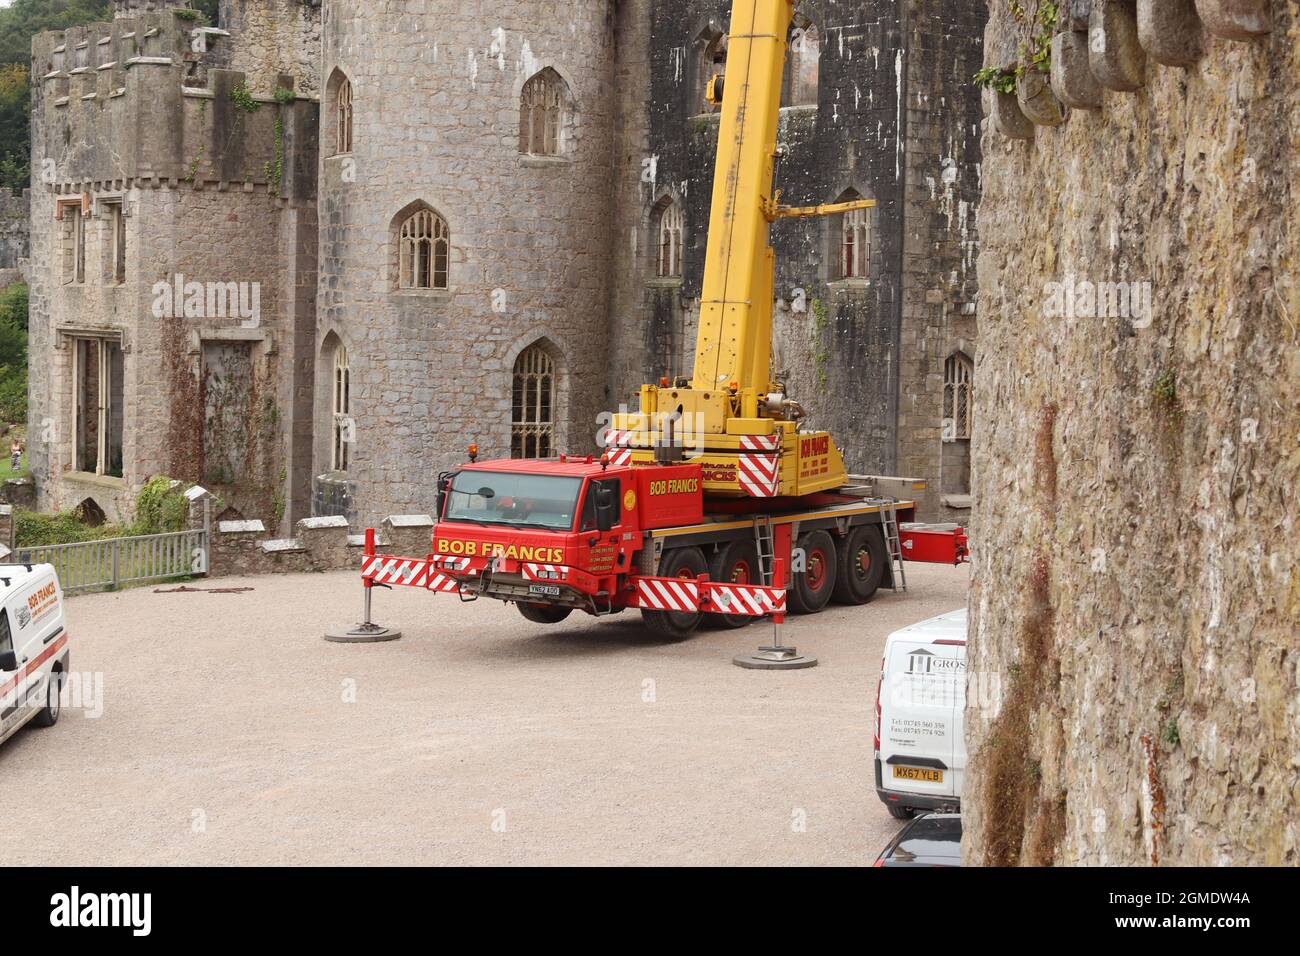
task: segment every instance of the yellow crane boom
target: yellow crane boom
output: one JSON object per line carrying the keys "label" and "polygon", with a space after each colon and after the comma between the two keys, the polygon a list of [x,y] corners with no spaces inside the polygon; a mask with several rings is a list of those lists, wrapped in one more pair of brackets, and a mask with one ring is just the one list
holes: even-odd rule
{"label": "yellow crane boom", "polygon": [[722,104],[695,360],[691,380],[679,387],[673,383],[642,386],[639,413],[615,416],[609,444],[644,463],[672,456],[668,449],[690,448],[701,454],[706,494],[740,497],[800,496],[845,485],[847,479],[842,457],[827,433],[798,431],[802,409],[783,395],[771,372],[775,257],[769,241],[770,224],[778,218],[828,215],[875,205],[872,200],[800,208],[782,207],[773,191],[782,82],[789,30],[794,14],[793,0],[734,0],[728,39],[726,73],[712,78],[706,93],[711,102]]}

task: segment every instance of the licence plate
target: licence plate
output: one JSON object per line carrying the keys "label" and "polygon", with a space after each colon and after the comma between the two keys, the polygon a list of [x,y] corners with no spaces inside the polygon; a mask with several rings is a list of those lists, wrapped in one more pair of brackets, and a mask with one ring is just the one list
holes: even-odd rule
{"label": "licence plate", "polygon": [[559,597],[561,593],[561,588],[556,585],[529,584],[529,593],[532,595],[555,597]]}
{"label": "licence plate", "polygon": [[943,783],[943,771],[934,769],[903,766],[894,765],[893,770],[893,777],[896,779],[935,783]]}

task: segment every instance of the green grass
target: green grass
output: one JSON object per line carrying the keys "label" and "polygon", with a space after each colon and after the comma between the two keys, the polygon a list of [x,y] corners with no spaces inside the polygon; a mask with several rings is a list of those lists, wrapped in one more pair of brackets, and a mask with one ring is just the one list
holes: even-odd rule
{"label": "green grass", "polygon": [[0,483],[11,478],[19,478],[28,476],[30,473],[28,466],[27,459],[25,455],[21,457],[19,469],[16,472],[12,467],[12,462],[10,456],[6,454],[0,464]]}

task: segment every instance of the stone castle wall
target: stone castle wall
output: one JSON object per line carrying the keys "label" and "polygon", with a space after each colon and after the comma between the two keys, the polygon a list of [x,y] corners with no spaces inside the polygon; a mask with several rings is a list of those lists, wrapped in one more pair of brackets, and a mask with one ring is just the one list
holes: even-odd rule
{"label": "stone castle wall", "polygon": [[[778,140],[787,148],[776,183],[788,205],[812,205],[834,201],[850,188],[879,203],[872,216],[871,275],[864,280],[838,281],[833,271],[836,219],[787,220],[774,225],[771,240],[777,256],[774,364],[794,396],[809,410],[812,424],[832,431],[852,471],[926,477],[931,487],[920,508],[926,518],[951,517],[938,500],[945,485],[940,440],[944,359],[955,350],[974,350],[974,202],[978,195],[978,100],[970,93],[969,78],[979,66],[984,7],[978,0],[939,3],[890,0],[851,5],[805,0],[797,9],[820,33],[818,102],[783,107]],[[702,63],[709,38],[729,29],[731,3],[726,0],[666,0],[645,11],[635,3],[621,10],[622,21],[638,16],[649,21],[649,48],[638,45],[638,31],[619,28],[621,52],[628,62],[628,85],[621,90],[623,144],[617,154],[620,241],[613,247],[615,283],[611,322],[610,393],[626,402],[642,382],[692,373],[719,118],[703,105]],[[669,200],[685,210],[684,275],[676,281],[656,277],[658,215]]]}
{"label": "stone castle wall", "polygon": [[[1300,696],[1296,638],[1300,631],[1300,466],[1295,437],[1300,434],[1296,190],[1300,177],[1300,24],[1295,3],[1095,2],[1075,5],[1058,46],[1051,90],[1080,104],[1060,126],[1033,125],[1061,118],[1038,83],[1023,107],[1004,97],[985,139],[979,268],[981,302],[975,463],[976,535],[968,665],[973,687],[1002,688],[998,696],[968,692],[966,727],[970,754],[963,846],[967,862],[1126,865],[1296,864],[1300,859]],[[1004,3],[993,3],[987,37],[990,66],[1014,61],[1017,35]],[[1083,57],[1063,56],[1066,42]]]}
{"label": "stone castle wall", "polygon": [[[513,365],[521,350],[540,342],[557,369],[557,451],[588,452],[596,447],[597,413],[605,407],[606,331],[609,277],[614,40],[609,3],[597,0],[560,4],[537,0],[512,5],[512,15],[486,23],[478,11],[443,4],[435,25],[404,9],[328,6],[324,26],[322,161],[317,421],[329,422],[330,380],[336,348],[347,348],[355,438],[345,492],[318,482],[317,501],[342,508],[364,525],[385,514],[433,509],[436,473],[464,460],[467,444],[478,442],[483,458],[510,457]],[[525,157],[519,147],[520,99],[524,82],[548,66],[566,80],[575,109],[566,157]],[[396,270],[399,223],[422,203],[448,222],[451,248],[448,290],[399,291]],[[333,155],[335,91],[345,75],[353,87],[354,129],[351,155]],[[317,476],[330,470],[330,428],[322,427],[316,437]]]}
{"label": "stone castle wall", "polygon": [[[43,509],[68,508],[91,496],[113,518],[128,518],[136,492],[154,474],[212,481],[215,465],[206,447],[241,449],[235,466],[216,478],[227,501],[275,524],[305,516],[310,484],[310,439],[294,446],[295,434],[310,426],[311,396],[299,387],[312,371],[299,365],[314,332],[315,224],[315,169],[317,108],[314,100],[242,100],[243,74],[214,68],[193,45],[194,21],[166,12],[40,35],[34,39],[32,238],[30,349],[36,360],[30,369],[29,456]],[[122,419],[122,476],[90,473],[78,459],[77,342],[106,338],[122,348],[122,395],[113,412]],[[223,353],[248,356],[240,399],[250,407],[223,424],[210,413],[210,359]],[[242,317],[233,308],[209,311],[206,288],[217,285],[257,290],[258,315]],[[72,205],[85,215],[84,282],[70,271],[69,235],[60,210]],[[111,256],[113,211],[119,203],[125,214],[125,281],[117,281]],[[159,312],[158,283],[174,288],[177,282],[204,286],[197,311],[186,308],[188,293]]]}

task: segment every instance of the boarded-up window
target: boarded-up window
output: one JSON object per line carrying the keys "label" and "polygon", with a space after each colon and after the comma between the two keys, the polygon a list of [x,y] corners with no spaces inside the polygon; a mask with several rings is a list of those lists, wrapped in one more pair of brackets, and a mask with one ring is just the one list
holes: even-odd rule
{"label": "boarded-up window", "polygon": [[252,345],[246,342],[204,341],[202,345],[202,400],[204,411],[204,450],[203,481],[215,484],[234,484],[242,480],[251,480],[254,467],[256,418],[253,406],[254,395]]}
{"label": "boarded-up window", "polygon": [[816,105],[818,101],[820,46],[820,36],[816,25],[801,17],[792,31],[790,39],[790,72],[788,105],[795,106]]}
{"label": "boarded-up window", "polygon": [[515,363],[513,377],[512,402],[512,442],[511,453],[513,458],[545,458],[554,455],[555,437],[554,411],[555,397],[555,376],[553,360],[543,347],[536,345],[522,351]]}

